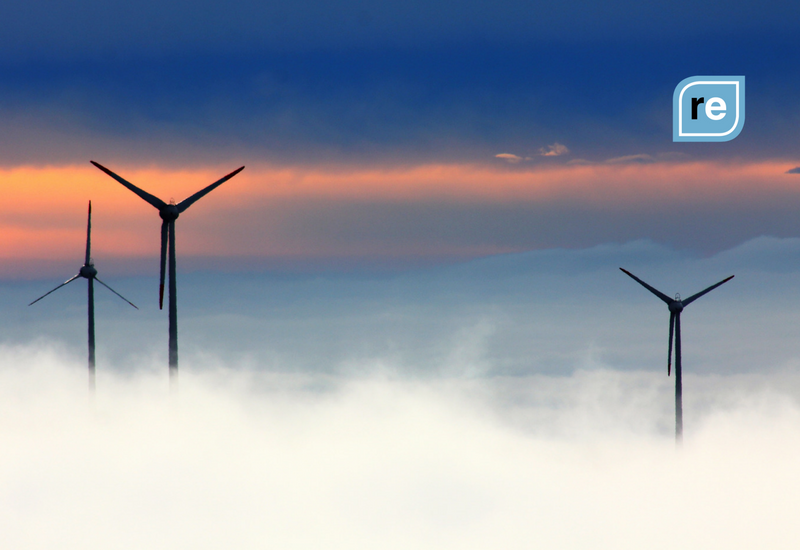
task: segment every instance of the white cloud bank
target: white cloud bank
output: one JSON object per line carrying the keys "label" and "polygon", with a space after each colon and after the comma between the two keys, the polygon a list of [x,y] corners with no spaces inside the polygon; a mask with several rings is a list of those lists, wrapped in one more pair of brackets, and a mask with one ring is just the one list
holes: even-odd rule
{"label": "white cloud bank", "polygon": [[199,374],[183,373],[178,398],[169,398],[164,372],[144,370],[128,376],[100,373],[95,406],[87,402],[85,367],[60,360],[48,348],[4,347],[0,356],[0,531],[7,548],[177,548],[386,549],[673,548],[797,548],[796,511],[800,505],[800,479],[795,462],[800,446],[799,374],[790,370],[774,376],[686,376],[686,445],[677,453],[672,438],[671,379],[651,372],[578,371],[568,377],[446,378],[424,381],[380,375],[344,378],[320,374],[247,373],[219,366]]}
{"label": "white cloud bank", "polygon": [[[795,462],[800,448],[800,368],[796,331],[800,299],[800,240],[761,238],[709,258],[696,258],[644,241],[577,251],[553,250],[494,257],[458,265],[401,274],[296,277],[261,275],[181,275],[181,378],[178,399],[170,399],[166,371],[166,318],[156,307],[153,277],[113,283],[143,305],[140,313],[113,297],[98,294],[98,394],[93,408],[87,401],[85,354],[85,290],[52,294],[45,310],[25,306],[47,282],[7,282],[0,289],[5,322],[0,324],[0,546],[11,548],[72,548],[489,549],[796,548],[800,479]],[[691,294],[733,273],[737,278],[687,308],[683,318],[685,446],[680,453],[674,447],[673,379],[666,376],[668,312],[663,304],[617,270],[622,265],[666,293]]]}

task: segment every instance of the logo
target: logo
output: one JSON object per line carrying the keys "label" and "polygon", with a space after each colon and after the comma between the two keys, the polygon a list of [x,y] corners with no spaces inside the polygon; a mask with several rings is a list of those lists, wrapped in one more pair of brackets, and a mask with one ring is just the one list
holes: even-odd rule
{"label": "logo", "polygon": [[682,80],[675,89],[673,96],[673,142],[717,142],[730,141],[739,135],[744,124],[745,116],[745,76],[695,76]]}

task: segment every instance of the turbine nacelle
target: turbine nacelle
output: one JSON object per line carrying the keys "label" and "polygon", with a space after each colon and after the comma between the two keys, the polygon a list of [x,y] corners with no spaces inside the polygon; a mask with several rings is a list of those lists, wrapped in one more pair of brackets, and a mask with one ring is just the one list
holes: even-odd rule
{"label": "turbine nacelle", "polygon": [[91,279],[95,278],[98,272],[97,271],[93,264],[88,264],[90,265],[85,265],[81,267],[79,271],[79,275],[84,278]]}
{"label": "turbine nacelle", "polygon": [[176,220],[179,216],[180,212],[176,204],[174,204],[174,201],[172,201],[168,204],[159,209],[159,216],[166,222],[170,222]]}
{"label": "turbine nacelle", "polygon": [[684,305],[682,301],[679,299],[672,301],[668,306],[670,312],[673,313],[680,313],[684,309]]}

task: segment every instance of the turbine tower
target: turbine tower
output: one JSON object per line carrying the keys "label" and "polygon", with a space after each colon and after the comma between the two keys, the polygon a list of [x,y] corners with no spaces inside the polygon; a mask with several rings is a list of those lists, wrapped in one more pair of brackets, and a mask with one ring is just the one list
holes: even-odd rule
{"label": "turbine tower", "polygon": [[177,204],[172,201],[167,203],[137,187],[95,161],[89,161],[96,167],[123,185],[158,210],[162,219],[161,232],[160,276],[159,307],[163,310],[163,302],[165,275],[165,266],[167,258],[167,251],[169,251],[169,373],[171,385],[177,382],[178,356],[177,302],[176,281],[175,220],[194,203],[214,189],[243,170],[243,166],[234,171]]}
{"label": "turbine tower", "polygon": [[135,308],[138,309],[134,304],[115,291],[97,277],[97,271],[92,261],[91,254],[91,201],[89,201],[88,214],[86,247],[85,262],[77,274],[52,290],[30,303],[29,306],[32,305],[53,292],[75,280],[81,277],[86,278],[88,282],[88,353],[89,387],[93,393],[95,389],[95,334],[94,311],[94,280],[107,288],[112,292]]}
{"label": "turbine tower", "polygon": [[675,340],[675,350],[676,384],[675,388],[676,418],[676,443],[682,442],[683,428],[682,391],[681,350],[681,333],[680,316],[683,309],[697,299],[735,277],[733,275],[685,299],[681,299],[678,293],[673,299],[654,288],[624,269],[619,269],[625,273],[667,304],[670,314],[668,356],[668,377],[671,373],[672,350],[673,344],[673,335]]}

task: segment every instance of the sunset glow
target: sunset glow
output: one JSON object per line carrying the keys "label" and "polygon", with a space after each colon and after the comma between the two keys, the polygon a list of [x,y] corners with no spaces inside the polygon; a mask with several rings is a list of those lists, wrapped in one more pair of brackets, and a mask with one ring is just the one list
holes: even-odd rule
{"label": "sunset glow", "polygon": [[[532,210],[550,205],[568,209],[627,212],[645,211],[658,204],[677,208],[716,207],[727,204],[746,210],[758,204],[800,198],[800,177],[784,174],[790,166],[779,161],[756,163],[662,162],[647,164],[603,164],[570,166],[438,165],[380,168],[351,166],[309,167],[280,167],[255,163],[214,192],[214,201],[200,202],[179,226],[179,248],[187,255],[268,257],[272,255],[298,257],[370,255],[459,255],[467,257],[525,249],[514,243],[449,242],[445,239],[394,243],[389,249],[378,218],[360,236],[333,244],[324,228],[308,229],[300,235],[288,230],[284,218],[258,213],[272,208],[303,220],[318,210],[342,210],[342,224],[350,223],[345,210],[366,205],[403,205],[408,208],[443,207],[456,210],[504,205],[528,205]],[[80,249],[84,233],[86,204],[90,198],[94,203],[96,255],[121,258],[156,255],[158,216],[152,208],[92,166],[41,168],[23,167],[0,172],[5,189],[6,204],[1,219],[0,256],[9,260],[26,258],[69,259]],[[179,201],[226,173],[228,167],[187,171],[172,171],[157,169],[129,169],[117,168],[122,176],[163,199]]]}

